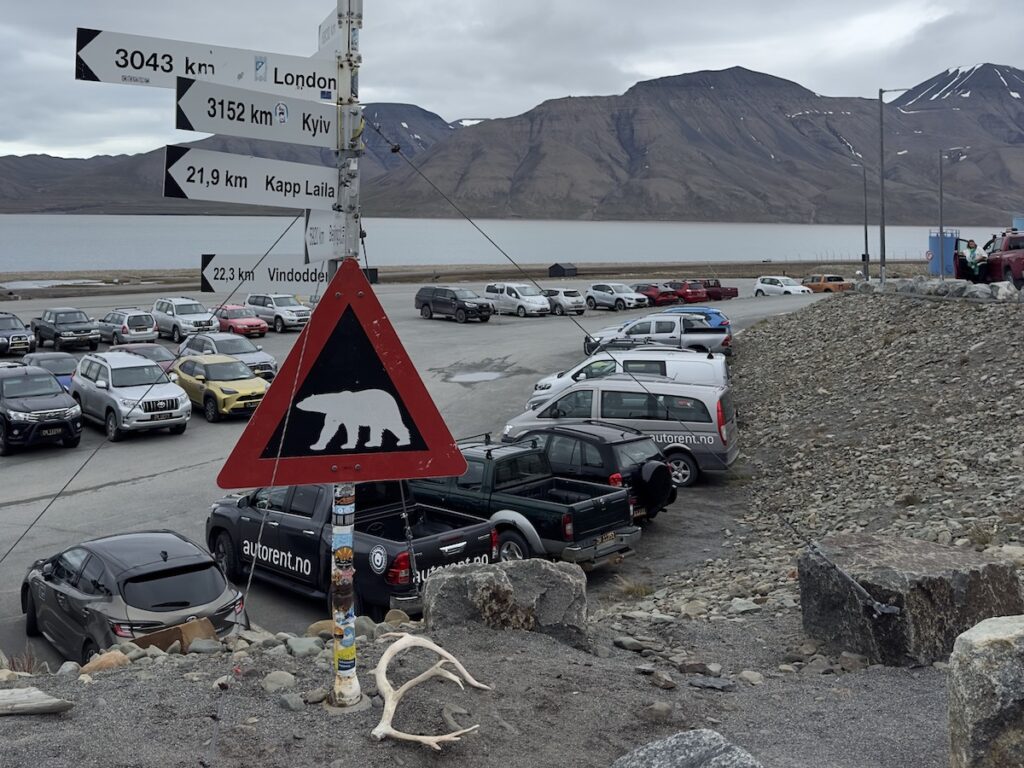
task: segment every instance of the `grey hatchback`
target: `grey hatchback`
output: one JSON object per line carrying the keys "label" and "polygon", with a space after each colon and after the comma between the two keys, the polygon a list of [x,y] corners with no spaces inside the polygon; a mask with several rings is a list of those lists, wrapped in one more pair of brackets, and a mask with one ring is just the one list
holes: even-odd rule
{"label": "grey hatchback", "polygon": [[242,593],[228,582],[210,554],[193,542],[173,531],[159,530],[114,535],[84,542],[49,558],[37,560],[29,569],[21,586],[21,605],[27,636],[43,635],[65,658],[84,663],[91,655],[116,643],[199,618],[209,618],[220,637],[248,627]]}

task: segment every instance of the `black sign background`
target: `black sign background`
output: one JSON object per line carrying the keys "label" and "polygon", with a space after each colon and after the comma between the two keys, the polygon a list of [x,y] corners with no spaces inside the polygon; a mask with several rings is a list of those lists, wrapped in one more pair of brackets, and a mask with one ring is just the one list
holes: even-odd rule
{"label": "black sign background", "polygon": [[[295,394],[288,419],[287,432],[283,440],[282,458],[359,454],[388,453],[426,450],[427,446],[360,323],[350,306],[343,313],[321,353]],[[300,410],[295,405],[311,395],[335,393],[347,390],[356,392],[371,389],[382,390],[393,397],[409,434],[409,444],[398,446],[396,437],[389,431],[384,431],[381,447],[367,448],[363,445],[368,438],[368,429],[361,426],[355,446],[344,450],[339,448],[348,438],[345,427],[340,428],[324,450],[317,451],[310,448],[319,438],[325,419],[321,413]],[[275,429],[261,455],[261,459],[275,459],[285,426],[283,420]],[[294,382],[281,379],[274,382],[275,387],[293,387]]]}

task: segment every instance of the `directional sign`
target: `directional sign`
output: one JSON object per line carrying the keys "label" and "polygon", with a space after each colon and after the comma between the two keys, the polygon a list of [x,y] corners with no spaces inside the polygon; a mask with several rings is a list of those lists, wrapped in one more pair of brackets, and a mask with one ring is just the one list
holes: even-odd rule
{"label": "directional sign", "polygon": [[314,56],[323,58],[336,59],[340,46],[341,38],[338,20],[338,10],[335,6],[318,27],[318,51]]}
{"label": "directional sign", "polygon": [[338,173],[337,169],[171,145],[166,147],[165,160],[164,196],[169,197],[233,203],[324,210],[331,210],[337,196]]}
{"label": "directional sign", "polygon": [[235,291],[240,295],[249,292],[283,293],[307,297],[320,296],[329,282],[327,266],[322,260],[311,263],[303,263],[303,255],[295,254],[203,254],[201,258],[201,292],[228,293]]}
{"label": "directional sign", "polygon": [[121,84],[174,88],[179,76],[312,100],[333,100],[338,92],[349,94],[349,83],[342,83],[339,90],[337,67],[325,60],[125,34],[115,32],[77,28],[75,79]]}
{"label": "directional sign", "polygon": [[369,481],[462,475],[467,464],[355,259],[345,261],[341,266],[218,476],[218,485],[223,488]]}
{"label": "directional sign", "polygon": [[324,148],[336,149],[338,145],[337,117],[338,109],[337,105],[282,96],[185,78],[177,78],[177,95],[176,125],[178,129],[284,142]]}
{"label": "directional sign", "polygon": [[337,252],[336,247],[340,248],[344,246],[345,226],[345,219],[330,212],[315,210],[307,210],[305,220],[305,259],[306,263],[334,258]]}

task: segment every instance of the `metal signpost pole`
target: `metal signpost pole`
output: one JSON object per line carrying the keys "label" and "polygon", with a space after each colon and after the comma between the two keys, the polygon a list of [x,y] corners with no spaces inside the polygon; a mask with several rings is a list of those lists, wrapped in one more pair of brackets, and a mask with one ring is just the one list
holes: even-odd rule
{"label": "metal signpost pole", "polygon": [[[359,157],[361,153],[361,114],[358,101],[359,33],[362,22],[362,0],[338,0],[339,43],[337,52],[338,92],[338,196],[335,208],[335,232],[343,234],[339,237],[332,237],[333,255],[330,272],[333,277],[341,260],[358,258],[360,224],[359,217]],[[331,593],[334,682],[328,701],[333,707],[352,707],[360,702],[361,694],[356,667],[354,597],[354,539],[355,483],[335,483],[332,528]]]}
{"label": "metal signpost pole", "polygon": [[885,282],[885,262],[886,256],[885,245],[885,196],[884,189],[885,167],[884,134],[884,103],[883,96],[885,92],[882,88],[878,92],[879,114],[879,128],[880,150],[879,166],[880,190],[880,240],[879,273],[880,282],[883,286]]}
{"label": "metal signpost pole", "polygon": [[863,189],[864,229],[864,274],[865,280],[869,280],[869,253],[868,230],[868,200],[867,177],[867,171],[866,164],[861,164],[863,175]]}
{"label": "metal signpost pole", "polygon": [[943,221],[943,150],[940,150],[938,154],[939,170],[938,185],[939,199],[939,272],[940,280],[944,282],[944,271],[945,243]]}

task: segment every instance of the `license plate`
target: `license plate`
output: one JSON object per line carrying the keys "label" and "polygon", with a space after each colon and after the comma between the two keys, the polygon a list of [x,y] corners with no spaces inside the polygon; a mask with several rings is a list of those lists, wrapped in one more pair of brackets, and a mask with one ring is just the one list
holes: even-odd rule
{"label": "license plate", "polygon": [[597,541],[597,545],[601,545],[615,540],[616,536],[615,532],[608,532],[598,537]]}
{"label": "license plate", "polygon": [[151,415],[151,420],[167,420],[172,418],[174,414],[168,413],[159,413]]}
{"label": "license plate", "polygon": [[642,507],[633,507],[633,517],[646,517],[646,509]]}
{"label": "license plate", "polygon": [[57,427],[53,428],[46,428],[39,431],[41,436],[52,436],[59,435],[63,433],[63,428]]}
{"label": "license plate", "polygon": [[248,408],[252,409],[256,408],[259,403],[259,401],[251,401],[245,403],[245,407]]}

